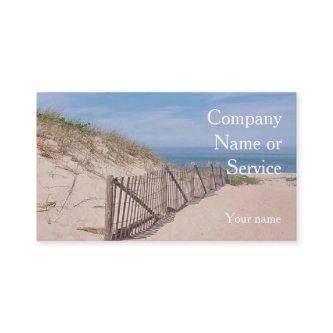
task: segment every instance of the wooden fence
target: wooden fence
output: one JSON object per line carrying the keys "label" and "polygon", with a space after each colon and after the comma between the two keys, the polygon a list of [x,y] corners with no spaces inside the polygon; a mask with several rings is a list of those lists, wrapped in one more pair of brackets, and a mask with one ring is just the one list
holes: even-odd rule
{"label": "wooden fence", "polygon": [[216,164],[208,163],[205,168],[200,168],[193,162],[191,168],[183,170],[174,170],[167,166],[160,170],[151,172],[141,176],[121,177],[108,176],[106,184],[105,227],[105,240],[120,240],[125,238],[129,238],[149,228],[161,218],[165,216],[168,212],[173,210],[177,211],[186,206],[189,202],[195,198],[202,198],[208,193],[224,185],[228,182],[228,176],[226,171],[221,164]]}

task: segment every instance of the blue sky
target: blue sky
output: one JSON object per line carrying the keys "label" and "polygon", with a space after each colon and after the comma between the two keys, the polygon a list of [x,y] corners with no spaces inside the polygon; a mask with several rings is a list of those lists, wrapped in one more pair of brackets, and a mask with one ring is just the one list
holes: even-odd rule
{"label": "blue sky", "polygon": [[[41,108],[52,107],[67,117],[90,122],[107,130],[115,129],[140,143],[154,147],[176,147],[180,146],[187,147],[210,147],[214,145],[214,133],[222,135],[229,133],[230,138],[237,140],[244,139],[277,140],[282,138],[285,147],[296,147],[296,93],[290,93],[50,93],[44,92],[37,94],[37,106]],[[207,120],[207,112],[213,108],[217,108],[227,115],[281,115],[282,119],[278,128],[274,129],[268,126],[255,126],[247,130],[239,126],[211,126]]]}

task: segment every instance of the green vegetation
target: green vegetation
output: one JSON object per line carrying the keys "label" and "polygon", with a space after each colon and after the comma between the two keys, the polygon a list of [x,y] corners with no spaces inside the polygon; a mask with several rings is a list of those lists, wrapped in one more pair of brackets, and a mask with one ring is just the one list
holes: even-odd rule
{"label": "green vegetation", "polygon": [[286,177],[285,179],[287,183],[291,186],[296,186],[296,177]]}
{"label": "green vegetation", "polygon": [[77,120],[66,119],[66,118],[61,115],[61,114],[56,112],[51,109],[47,109],[43,110],[39,109],[37,111],[37,120],[43,123],[53,124],[57,124],[63,127],[64,128],[71,129],[79,131],[82,131],[97,132],[96,129],[93,129],[90,123],[85,123],[81,121]]}
{"label": "green vegetation", "polygon": [[230,184],[234,186],[247,185],[255,185],[260,183],[260,180],[254,177],[252,177],[245,175],[240,175],[236,174],[238,175],[230,175],[229,174]]}
{"label": "green vegetation", "polygon": [[83,122],[79,120],[68,119],[59,113],[52,109],[37,109],[37,125],[38,147],[43,157],[51,158],[58,154],[71,156],[73,161],[79,161],[78,155],[86,155],[87,149],[91,156],[97,158],[110,159],[117,163],[130,163],[130,156],[143,160],[148,160],[155,164],[162,163],[162,159],[148,147],[140,145],[114,130],[108,132],[102,130],[88,122]]}

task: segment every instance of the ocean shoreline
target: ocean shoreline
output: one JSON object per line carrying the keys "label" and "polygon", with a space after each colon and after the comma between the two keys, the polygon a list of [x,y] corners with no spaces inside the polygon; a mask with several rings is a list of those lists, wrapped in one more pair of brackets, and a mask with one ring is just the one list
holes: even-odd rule
{"label": "ocean shoreline", "polygon": [[296,173],[297,171],[296,150],[293,148],[283,149],[280,153],[263,151],[259,152],[230,152],[214,151],[214,149],[201,147],[156,147],[152,149],[166,161],[166,162],[182,168],[190,166],[193,161],[200,167],[205,167],[208,161],[215,163],[221,163],[226,169],[228,166],[229,159],[235,159],[238,166],[244,165],[245,166],[258,166],[263,165],[267,167],[268,165],[281,166],[281,173]]}

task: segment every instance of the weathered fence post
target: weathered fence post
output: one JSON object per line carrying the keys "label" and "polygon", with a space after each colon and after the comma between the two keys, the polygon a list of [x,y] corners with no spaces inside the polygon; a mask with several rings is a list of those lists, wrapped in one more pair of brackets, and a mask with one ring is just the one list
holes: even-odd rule
{"label": "weathered fence post", "polygon": [[207,174],[207,178],[206,185],[208,192],[210,191],[211,187],[211,177],[210,162],[208,162],[205,169],[205,174]]}
{"label": "weathered fence post", "polygon": [[222,166],[223,173],[224,177],[223,175],[224,180],[224,184],[230,184],[230,178],[228,176],[227,170]]}
{"label": "weathered fence post", "polygon": [[206,187],[208,192],[210,191],[211,183],[210,170],[209,161],[206,165],[206,167],[204,173],[205,174],[207,175],[206,182]]}
{"label": "weathered fence post", "polygon": [[195,167],[195,163],[193,162],[191,163],[190,176],[190,198],[193,199],[194,197],[194,185],[195,171],[196,173]]}
{"label": "weathered fence post", "polygon": [[211,161],[210,165],[211,169],[211,176],[214,183],[214,187],[216,190],[216,182],[214,170],[213,164]]}
{"label": "weathered fence post", "polygon": [[223,185],[222,176],[221,174],[220,163],[218,162],[215,164],[216,176],[218,180],[218,185],[222,185],[221,186]]}
{"label": "weathered fence post", "polygon": [[229,176],[228,172],[226,171],[228,170],[225,170],[226,180],[227,184],[233,185],[232,184],[232,176]]}
{"label": "weathered fence post", "polygon": [[223,176],[222,170],[221,163],[218,162],[216,165],[217,170],[218,169],[217,173],[218,171],[218,176],[220,181],[220,185],[222,186],[224,185]]}
{"label": "weathered fence post", "polygon": [[162,175],[162,188],[163,186],[162,195],[162,200],[163,204],[162,205],[164,214],[166,214],[168,209],[167,205],[168,197],[168,191],[167,176],[166,165],[163,166]]}
{"label": "weathered fence post", "polygon": [[112,240],[112,230],[113,216],[114,214],[112,205],[113,199],[113,177],[111,176],[107,176],[106,183],[106,189],[105,210],[105,235],[104,240],[108,241]]}
{"label": "weathered fence post", "polygon": [[197,174],[199,178],[205,194],[207,194],[207,191],[202,178],[200,174],[199,170],[196,164],[195,165],[195,169]]}

